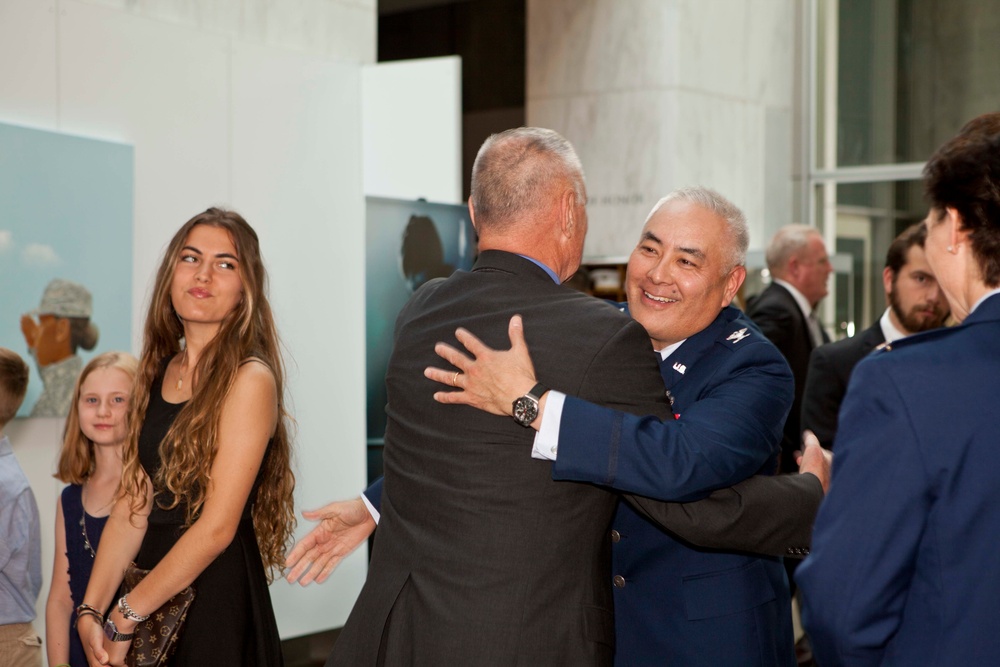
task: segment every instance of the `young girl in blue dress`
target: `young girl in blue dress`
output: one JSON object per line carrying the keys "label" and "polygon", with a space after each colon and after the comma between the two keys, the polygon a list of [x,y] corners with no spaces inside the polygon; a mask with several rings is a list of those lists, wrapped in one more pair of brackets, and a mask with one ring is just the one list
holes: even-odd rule
{"label": "young girl in blue dress", "polygon": [[122,473],[122,451],[127,435],[127,410],[138,362],[132,355],[121,352],[108,352],[94,358],[85,367],[78,378],[65,428],[63,445],[55,478],[69,484],[63,491],[57,509],[55,538],[56,544],[51,585],[46,607],[46,647],[49,666],[87,667],[87,661],[77,632],[73,628],[76,618],[75,608],[81,603],[89,580],[99,541],[119,487]]}

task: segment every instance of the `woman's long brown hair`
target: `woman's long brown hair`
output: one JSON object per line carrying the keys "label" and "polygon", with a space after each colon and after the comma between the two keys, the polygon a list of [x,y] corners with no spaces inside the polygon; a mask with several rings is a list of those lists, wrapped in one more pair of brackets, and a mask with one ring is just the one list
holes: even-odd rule
{"label": "woman's long brown hair", "polygon": [[262,360],[275,376],[279,420],[261,466],[259,490],[251,513],[262,559],[270,580],[275,569],[281,569],[295,523],[293,508],[294,476],[291,469],[291,444],[287,426],[289,418],[284,406],[284,374],[279,341],[267,295],[267,280],[256,233],[238,213],[210,207],[184,224],[171,240],[158,271],[144,330],[144,341],[137,379],[130,406],[129,436],[124,449],[123,491],[130,496],[133,514],[143,509],[147,500],[138,452],[138,440],[156,376],[163,371],[163,362],[180,352],[184,329],[171,301],[171,283],[180,252],[190,231],[197,225],[207,225],[227,230],[236,249],[244,297],[222,323],[218,332],[203,351],[191,376],[198,379],[190,400],[185,404],[158,448],[162,464],[152,484],[160,493],[157,502],[169,509],[185,502],[187,527],[196,520],[203,506],[216,451],[220,408],[233,385],[240,365],[252,357]]}

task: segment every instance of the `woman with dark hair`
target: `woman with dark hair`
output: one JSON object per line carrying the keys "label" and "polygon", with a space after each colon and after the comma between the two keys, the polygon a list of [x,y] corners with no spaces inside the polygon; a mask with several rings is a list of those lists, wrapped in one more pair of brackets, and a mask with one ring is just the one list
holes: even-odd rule
{"label": "woman with dark hair", "polygon": [[[136,624],[190,584],[196,590],[171,665],[282,665],[280,643],[267,587],[271,570],[281,566],[294,523],[292,504],[293,479],[283,397],[283,373],[278,339],[267,297],[266,276],[255,231],[236,213],[212,208],[188,221],[172,239],[158,272],[144,331],[144,344],[129,413],[129,437],[125,445],[122,493],[106,526],[77,625],[91,664],[122,664]],[[131,561],[151,572],[132,590],[118,599],[116,592]],[[102,630],[98,614],[111,608]]]}
{"label": "woman with dark hair", "polygon": [[923,171],[929,206],[925,255],[960,325],[907,337],[862,361],[855,370],[840,415],[831,487],[816,520],[811,553],[796,574],[803,597],[803,619],[817,662],[825,667],[841,665],[1000,665],[1000,637],[995,628],[1000,612],[1000,580],[996,568],[1000,514],[1000,493],[995,475],[1000,466],[995,406],[1000,390],[1000,156],[1000,112],[975,118],[931,157]]}

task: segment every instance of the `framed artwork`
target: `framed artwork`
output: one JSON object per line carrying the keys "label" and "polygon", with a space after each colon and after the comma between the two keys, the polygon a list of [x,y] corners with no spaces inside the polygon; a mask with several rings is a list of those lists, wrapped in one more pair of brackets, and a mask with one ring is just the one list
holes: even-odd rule
{"label": "framed artwork", "polygon": [[470,270],[476,257],[476,238],[466,206],[374,197],[366,197],[366,325],[367,430],[369,447],[369,475],[376,478],[381,472],[381,450],[386,424],[385,408],[386,400],[385,375],[392,346],[396,318],[414,290],[430,279],[449,276],[454,270]]}
{"label": "framed artwork", "polygon": [[133,148],[127,145],[0,123],[0,344],[20,354],[32,369],[28,392],[18,416],[61,417],[67,413],[75,380],[86,361],[99,352],[131,349],[133,174]]}

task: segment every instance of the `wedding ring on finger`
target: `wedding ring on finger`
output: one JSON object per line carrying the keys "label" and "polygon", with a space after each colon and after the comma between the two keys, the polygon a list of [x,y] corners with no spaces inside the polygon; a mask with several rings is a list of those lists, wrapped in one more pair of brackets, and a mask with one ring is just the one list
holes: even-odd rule
{"label": "wedding ring on finger", "polygon": [[461,373],[458,371],[456,371],[453,377],[453,386],[458,386],[457,382],[458,378]]}

